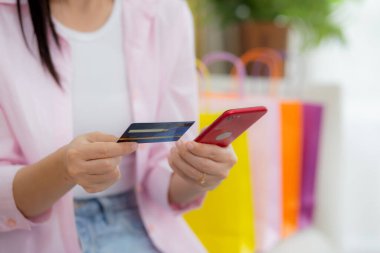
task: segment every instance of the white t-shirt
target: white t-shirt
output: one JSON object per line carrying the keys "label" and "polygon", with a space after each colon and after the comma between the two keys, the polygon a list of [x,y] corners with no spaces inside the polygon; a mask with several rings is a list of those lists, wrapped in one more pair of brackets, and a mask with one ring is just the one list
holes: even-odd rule
{"label": "white t-shirt", "polygon": [[[73,69],[73,78],[71,87],[74,129],[75,136],[95,131],[99,131],[117,136],[122,134],[132,121],[131,114],[131,108],[128,90],[124,54],[121,9],[122,11],[121,0],[115,0],[113,9],[111,15],[105,24],[101,28],[94,32],[79,32],[66,27],[56,20],[54,20],[57,31],[67,39],[71,48]],[[125,156],[120,166],[122,176],[120,180],[108,189],[102,192],[93,194],[89,194],[81,187],[77,185],[74,189],[74,196],[77,198],[86,198],[111,195],[126,191],[134,187],[135,176],[134,155]]]}

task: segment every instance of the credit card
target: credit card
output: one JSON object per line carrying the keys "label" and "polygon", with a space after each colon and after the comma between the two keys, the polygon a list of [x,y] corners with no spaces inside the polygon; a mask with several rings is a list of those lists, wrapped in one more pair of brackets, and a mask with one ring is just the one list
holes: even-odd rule
{"label": "credit card", "polygon": [[186,121],[184,122],[169,122],[147,123],[132,123],[120,138],[117,142],[129,142],[146,143],[167,142],[171,142],[179,140],[194,123],[194,121]]}

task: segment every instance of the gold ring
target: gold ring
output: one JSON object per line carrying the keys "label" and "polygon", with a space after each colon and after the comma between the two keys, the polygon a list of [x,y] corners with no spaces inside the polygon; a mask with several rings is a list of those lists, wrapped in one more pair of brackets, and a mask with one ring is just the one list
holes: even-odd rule
{"label": "gold ring", "polygon": [[202,174],[202,175],[199,181],[200,184],[203,185],[205,184],[206,180],[206,175],[203,171]]}

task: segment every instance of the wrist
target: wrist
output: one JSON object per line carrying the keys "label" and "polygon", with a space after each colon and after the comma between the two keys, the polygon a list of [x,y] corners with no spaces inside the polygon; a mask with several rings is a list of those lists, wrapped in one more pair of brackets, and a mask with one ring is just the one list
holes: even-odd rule
{"label": "wrist", "polygon": [[174,172],[172,175],[169,192],[169,201],[170,205],[176,209],[182,209],[191,203],[199,199],[202,199],[206,194],[208,190],[201,186],[190,182],[184,179],[176,173]]}
{"label": "wrist", "polygon": [[187,186],[187,188],[191,188],[193,191],[194,192],[199,194],[206,193],[210,190],[207,187],[203,186],[200,184],[196,182],[191,182],[184,179],[178,174],[174,172],[173,175],[173,176],[179,178],[177,179],[181,181],[182,184]]}
{"label": "wrist", "polygon": [[61,171],[64,181],[69,185],[75,186],[76,184],[74,179],[73,179],[68,171],[68,169],[66,159],[66,154],[67,144],[56,151],[56,155],[57,165],[58,169]]}

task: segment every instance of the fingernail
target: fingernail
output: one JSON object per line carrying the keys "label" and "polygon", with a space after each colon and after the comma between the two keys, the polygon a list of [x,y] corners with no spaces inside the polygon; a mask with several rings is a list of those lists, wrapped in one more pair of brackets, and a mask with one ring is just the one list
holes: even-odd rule
{"label": "fingernail", "polygon": [[194,148],[194,144],[192,142],[188,142],[186,145],[188,150],[192,150]]}

